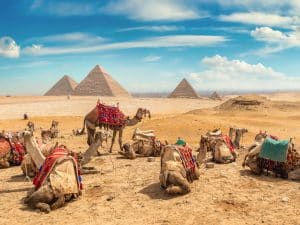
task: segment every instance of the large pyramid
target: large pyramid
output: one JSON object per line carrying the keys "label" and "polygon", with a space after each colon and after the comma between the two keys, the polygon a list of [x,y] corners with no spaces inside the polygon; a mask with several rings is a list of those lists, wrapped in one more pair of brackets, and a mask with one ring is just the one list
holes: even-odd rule
{"label": "large pyramid", "polygon": [[45,96],[55,96],[68,95],[72,94],[74,90],[77,85],[77,82],[73,80],[70,76],[66,75],[64,75],[50,90],[45,93]]}
{"label": "large pyramid", "polygon": [[197,93],[186,79],[184,78],[178,85],[174,90],[169,96],[169,98],[199,98],[199,97]]}
{"label": "large pyramid", "polygon": [[117,97],[115,96],[122,97],[129,97],[130,95],[124,88],[107,73],[105,72],[103,68],[98,65],[95,66],[95,67],[75,89],[73,93],[74,95],[83,96],[108,96]]}

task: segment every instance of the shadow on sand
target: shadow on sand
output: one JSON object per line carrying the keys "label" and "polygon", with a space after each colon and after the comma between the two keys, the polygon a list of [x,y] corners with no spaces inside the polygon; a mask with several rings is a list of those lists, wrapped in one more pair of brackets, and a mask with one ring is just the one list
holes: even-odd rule
{"label": "shadow on sand", "polygon": [[152,199],[158,199],[167,200],[178,197],[180,195],[169,195],[165,193],[164,189],[160,187],[160,183],[156,182],[158,183],[153,183],[147,186],[138,192],[147,195]]}
{"label": "shadow on sand", "polygon": [[33,188],[29,187],[25,187],[27,188],[23,188],[11,189],[0,190],[0,194],[11,193],[18,192],[22,192],[29,191]]}
{"label": "shadow on sand", "polygon": [[22,173],[21,175],[17,175],[11,176],[9,180],[6,181],[9,182],[32,182],[32,178],[30,178],[30,181],[27,179],[26,178]]}
{"label": "shadow on sand", "polygon": [[245,176],[253,178],[260,181],[271,182],[273,183],[286,181],[291,182],[300,182],[300,181],[288,179],[284,179],[280,177],[274,177],[276,176],[272,173],[266,174],[268,173],[264,172],[260,175],[257,175],[252,172],[248,169],[244,169],[239,171],[241,176]]}

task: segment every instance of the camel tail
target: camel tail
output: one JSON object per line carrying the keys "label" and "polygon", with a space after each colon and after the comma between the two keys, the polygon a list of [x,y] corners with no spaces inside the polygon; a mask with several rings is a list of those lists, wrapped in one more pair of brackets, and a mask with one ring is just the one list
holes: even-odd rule
{"label": "camel tail", "polygon": [[85,129],[86,119],[84,117],[83,126],[83,127],[80,132],[80,135],[83,135],[85,131]]}

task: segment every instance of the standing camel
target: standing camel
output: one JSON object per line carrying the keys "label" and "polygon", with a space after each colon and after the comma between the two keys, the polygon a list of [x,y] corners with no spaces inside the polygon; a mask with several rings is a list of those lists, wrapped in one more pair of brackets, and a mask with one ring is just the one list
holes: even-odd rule
{"label": "standing camel", "polygon": [[[118,110],[122,115],[122,112],[116,107],[111,107],[102,105],[98,100],[97,106],[84,117],[84,121],[82,131],[81,129],[81,134],[83,134],[85,130],[85,126],[87,129],[88,137],[87,141],[88,145],[91,145],[94,141],[94,139],[96,127],[98,127],[113,130],[112,141],[110,148],[110,152],[111,154],[112,150],[115,140],[117,132],[119,132],[119,142],[120,150],[122,150],[122,141],[123,131],[126,126],[133,126],[142,121],[142,120],[145,115],[145,109],[141,108],[138,108],[137,112],[133,118],[125,117],[123,114],[123,119],[116,125],[117,124],[112,124],[101,122],[99,118],[103,115],[100,114],[102,113],[99,109],[99,105],[101,106],[108,107],[114,110]],[[147,109],[147,111],[150,116],[150,113]]]}

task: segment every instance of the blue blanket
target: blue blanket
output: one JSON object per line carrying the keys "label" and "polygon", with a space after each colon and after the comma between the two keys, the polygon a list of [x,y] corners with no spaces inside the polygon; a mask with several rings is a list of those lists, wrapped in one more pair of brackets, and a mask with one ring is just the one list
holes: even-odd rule
{"label": "blue blanket", "polygon": [[259,157],[275,161],[280,162],[286,162],[287,158],[287,153],[288,149],[289,141],[285,140],[276,141],[276,140],[270,138],[266,138],[262,146],[261,153],[260,151]]}

